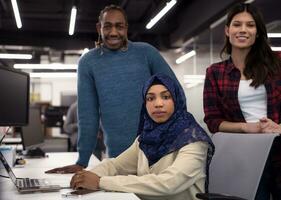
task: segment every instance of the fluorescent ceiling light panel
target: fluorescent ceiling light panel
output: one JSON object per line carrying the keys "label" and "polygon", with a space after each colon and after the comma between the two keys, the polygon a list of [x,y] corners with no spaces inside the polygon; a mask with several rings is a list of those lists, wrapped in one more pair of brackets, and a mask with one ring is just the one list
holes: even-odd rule
{"label": "fluorescent ceiling light panel", "polygon": [[12,5],[15,18],[17,27],[18,27],[18,29],[22,28],[22,24],[19,11],[18,7],[17,0],[11,0]]}
{"label": "fluorescent ceiling light panel", "polygon": [[267,36],[268,34],[268,38],[281,38],[281,33],[268,33]]}
{"label": "fluorescent ceiling light panel", "polygon": [[172,0],[169,2],[167,2],[166,6],[152,19],[150,21],[146,26],[146,29],[150,29],[165,15],[177,2],[176,0]]}
{"label": "fluorescent ceiling light panel", "polygon": [[256,0],[247,0],[243,3],[248,3],[249,4],[255,1]]}
{"label": "fluorescent ceiling light panel", "polygon": [[65,64],[57,63],[54,63],[50,64],[14,64],[14,68],[19,69],[43,69],[60,70],[75,70],[77,69],[77,65],[75,64]]}
{"label": "fluorescent ceiling light panel", "polygon": [[53,72],[47,73],[43,73],[37,72],[39,73],[29,73],[30,77],[33,78],[75,78],[77,77],[77,73],[71,72],[65,73],[67,72],[63,72],[51,73]]}
{"label": "fluorescent ceiling light panel", "polygon": [[74,6],[73,5],[71,12],[70,22],[69,27],[69,35],[73,35],[74,33],[76,18],[77,12],[77,8]]}
{"label": "fluorescent ceiling light panel", "polygon": [[0,59],[32,59],[32,55],[30,54],[14,54],[4,53],[0,53]]}
{"label": "fluorescent ceiling light panel", "polygon": [[271,47],[272,51],[281,51],[281,47]]}
{"label": "fluorescent ceiling light panel", "polygon": [[196,55],[196,51],[194,50],[191,51],[181,56],[176,60],[176,64],[179,64],[190,58],[195,55]]}

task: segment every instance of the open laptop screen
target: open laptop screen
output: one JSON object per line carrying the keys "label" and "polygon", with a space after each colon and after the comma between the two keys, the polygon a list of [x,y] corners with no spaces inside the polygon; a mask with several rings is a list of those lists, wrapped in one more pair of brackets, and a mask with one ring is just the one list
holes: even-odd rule
{"label": "open laptop screen", "polygon": [[15,185],[16,185],[16,179],[17,179],[14,173],[13,173],[11,168],[7,162],[5,157],[4,156],[0,150],[0,159],[4,167],[12,180]]}

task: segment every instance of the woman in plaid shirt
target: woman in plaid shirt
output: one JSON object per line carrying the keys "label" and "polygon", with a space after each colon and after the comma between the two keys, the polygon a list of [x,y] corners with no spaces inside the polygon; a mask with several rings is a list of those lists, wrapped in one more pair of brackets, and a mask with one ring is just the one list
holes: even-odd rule
{"label": "woman in plaid shirt", "polygon": [[[258,10],[250,4],[238,4],[232,8],[228,14],[225,30],[226,41],[221,53],[221,58],[224,53],[230,56],[228,59],[218,63],[213,64],[207,68],[204,90],[204,108],[205,116],[204,120],[212,133],[218,132],[257,133],[281,133],[281,60],[279,56],[271,50],[268,41],[266,28],[262,16]],[[256,197],[256,199],[265,200],[270,199],[270,192],[275,200],[281,200],[281,139],[278,138],[274,143],[269,156]]]}

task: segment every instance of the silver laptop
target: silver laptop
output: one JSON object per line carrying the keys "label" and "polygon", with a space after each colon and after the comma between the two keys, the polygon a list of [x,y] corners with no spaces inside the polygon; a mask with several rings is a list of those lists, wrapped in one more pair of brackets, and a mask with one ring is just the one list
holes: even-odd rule
{"label": "silver laptop", "polygon": [[59,185],[53,185],[49,183],[46,179],[37,179],[21,178],[17,178],[13,172],[11,168],[7,162],[1,151],[0,152],[0,159],[9,176],[19,192],[22,193],[42,192],[54,192],[64,188],[66,188],[67,187],[62,187]]}

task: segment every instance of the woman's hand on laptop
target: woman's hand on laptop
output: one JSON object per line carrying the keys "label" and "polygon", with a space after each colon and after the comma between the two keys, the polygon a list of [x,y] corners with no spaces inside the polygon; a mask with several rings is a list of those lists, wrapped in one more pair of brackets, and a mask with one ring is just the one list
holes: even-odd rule
{"label": "woman's hand on laptop", "polygon": [[83,170],[84,167],[76,164],[72,165],[70,165],[62,167],[56,168],[46,171],[44,172],[47,173],[55,173],[62,174],[75,173],[79,171]]}
{"label": "woman's hand on laptop", "polygon": [[82,171],[78,171],[72,178],[70,184],[71,188],[76,189],[83,188],[93,190],[97,190],[99,187],[100,177],[98,176],[94,173],[89,171],[83,170]]}

